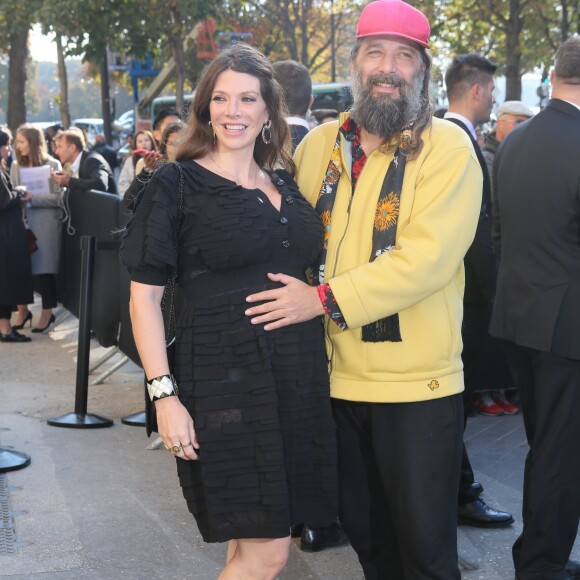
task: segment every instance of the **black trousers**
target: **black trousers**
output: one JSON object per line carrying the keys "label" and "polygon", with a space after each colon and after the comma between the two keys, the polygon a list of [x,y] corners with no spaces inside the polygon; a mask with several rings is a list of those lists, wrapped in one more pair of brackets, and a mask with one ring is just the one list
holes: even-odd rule
{"label": "black trousers", "polygon": [[40,294],[42,299],[42,309],[51,309],[57,307],[57,293],[56,274],[41,274],[33,276],[34,291]]}
{"label": "black trousers", "polygon": [[580,361],[560,357],[552,354],[523,347],[506,341],[505,348],[507,358],[515,378],[520,397],[527,439],[530,447],[525,464],[523,498],[523,531],[513,546],[513,558],[518,580],[562,580],[567,577],[564,569],[574,544],[580,520]]}
{"label": "black trousers", "polygon": [[0,319],[6,319],[10,320],[14,307],[9,305],[0,305]]}
{"label": "black trousers", "polygon": [[463,422],[462,398],[459,394],[430,401],[386,404],[353,402],[336,399],[332,401],[338,436],[340,497],[339,512],[342,525],[358,557],[367,580],[452,580],[460,578],[457,560],[457,501]]}
{"label": "black trousers", "polygon": [[[466,426],[469,411],[472,406],[472,398],[480,365],[484,345],[488,332],[490,317],[488,304],[472,303],[465,303],[462,327],[462,334],[463,344],[462,359],[464,367],[464,379],[465,389],[463,393],[464,421],[464,431]],[[458,505],[468,504],[478,498],[479,494],[471,487],[474,482],[474,474],[466,448],[462,442],[462,457],[458,497]]]}

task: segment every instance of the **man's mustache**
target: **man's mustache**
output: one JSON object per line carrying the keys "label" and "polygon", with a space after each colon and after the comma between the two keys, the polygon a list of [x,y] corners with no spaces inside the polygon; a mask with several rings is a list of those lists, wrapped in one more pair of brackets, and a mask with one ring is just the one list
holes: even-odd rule
{"label": "man's mustache", "polygon": [[370,89],[372,86],[385,85],[390,85],[399,88],[407,85],[406,81],[403,78],[396,74],[373,74],[368,77],[367,81],[367,85]]}

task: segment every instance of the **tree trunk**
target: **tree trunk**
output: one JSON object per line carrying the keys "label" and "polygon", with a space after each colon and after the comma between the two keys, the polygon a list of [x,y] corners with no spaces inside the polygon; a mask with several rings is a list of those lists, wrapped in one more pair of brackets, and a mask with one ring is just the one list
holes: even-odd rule
{"label": "tree trunk", "polygon": [[101,63],[101,91],[102,115],[105,139],[108,145],[112,145],[111,111],[110,102],[110,88],[109,81],[108,60],[106,46],[103,51],[103,55]]}
{"label": "tree trunk", "polygon": [[62,38],[61,34],[56,34],[55,40],[57,51],[58,72],[60,92],[60,108],[61,124],[66,128],[70,127],[71,123],[68,94],[68,80],[63,47]]}
{"label": "tree trunk", "polygon": [[11,33],[9,39],[10,44],[9,53],[8,103],[7,110],[7,125],[14,133],[21,124],[26,122],[25,90],[27,78],[26,66],[28,55],[28,27],[25,29]]}
{"label": "tree trunk", "polygon": [[522,87],[521,84],[521,77],[522,73],[520,69],[521,60],[520,41],[520,35],[523,25],[523,21],[521,15],[521,0],[509,0],[510,11],[509,18],[506,24],[506,93],[505,100],[520,100]]}
{"label": "tree trunk", "polygon": [[185,75],[185,55],[183,47],[183,41],[177,38],[173,44],[173,56],[176,67],[176,109],[185,119],[188,114],[184,110],[184,97]]}

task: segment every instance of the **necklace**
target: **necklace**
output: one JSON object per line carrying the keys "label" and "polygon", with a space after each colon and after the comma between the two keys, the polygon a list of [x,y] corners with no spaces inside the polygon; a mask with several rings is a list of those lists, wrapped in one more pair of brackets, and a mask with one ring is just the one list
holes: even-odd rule
{"label": "necklace", "polygon": [[[237,183],[237,179],[227,170],[219,164],[212,154],[213,153],[209,152],[209,156],[213,163],[224,173],[233,181]],[[253,181],[253,186],[250,188],[255,190],[258,179],[263,180],[265,177],[263,171],[258,167],[256,170]]]}

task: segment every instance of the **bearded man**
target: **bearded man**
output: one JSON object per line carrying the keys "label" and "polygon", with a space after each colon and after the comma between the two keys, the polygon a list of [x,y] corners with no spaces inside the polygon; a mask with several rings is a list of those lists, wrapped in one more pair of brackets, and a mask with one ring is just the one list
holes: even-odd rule
{"label": "bearded man", "polygon": [[331,394],[337,427],[341,492],[340,519],[368,579],[460,579],[457,561],[457,498],[463,432],[461,329],[464,282],[463,259],[475,233],[482,198],[472,193],[482,190],[482,173],[468,136],[453,124],[433,118],[428,96],[431,61],[427,52],[430,26],[422,12],[399,0],[381,0],[369,3],[360,14],[351,63],[354,104],[350,113],[310,131],[296,151],[297,179],[301,192],[317,208],[325,230],[325,246],[316,270],[313,287],[281,273],[269,275],[283,287],[249,296],[247,315],[270,331],[324,314],[331,378]]}

